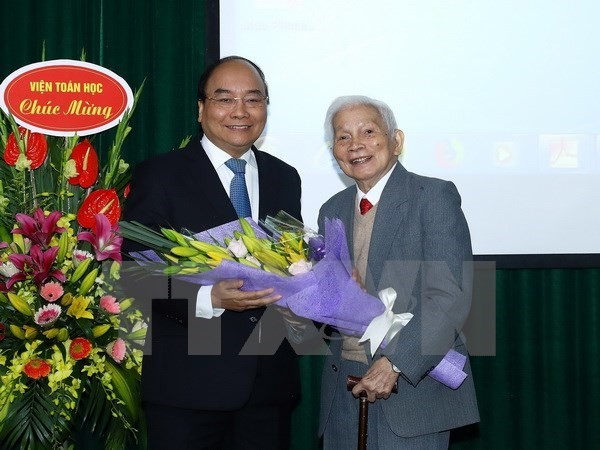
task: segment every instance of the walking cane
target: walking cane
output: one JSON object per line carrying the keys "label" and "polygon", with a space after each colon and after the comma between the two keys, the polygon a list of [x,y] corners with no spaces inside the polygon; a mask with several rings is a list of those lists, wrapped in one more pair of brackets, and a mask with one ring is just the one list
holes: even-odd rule
{"label": "walking cane", "polygon": [[[357,450],[367,450],[368,423],[368,403],[367,394],[364,390],[359,393],[359,408],[358,431],[358,437]],[[347,390],[350,391],[360,382],[362,378],[349,375],[347,378]],[[392,393],[397,393],[397,382],[392,389]]]}

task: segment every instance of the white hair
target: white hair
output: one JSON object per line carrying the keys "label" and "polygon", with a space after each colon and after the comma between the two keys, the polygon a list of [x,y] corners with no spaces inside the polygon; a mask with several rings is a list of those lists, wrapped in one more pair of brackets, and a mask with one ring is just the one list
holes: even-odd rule
{"label": "white hair", "polygon": [[334,134],[333,121],[337,113],[344,109],[361,105],[368,106],[376,109],[382,118],[387,128],[386,132],[388,133],[390,139],[393,139],[393,131],[397,129],[396,119],[392,110],[386,103],[366,96],[354,95],[341,96],[333,100],[327,111],[324,124],[326,142],[331,145],[333,141]]}

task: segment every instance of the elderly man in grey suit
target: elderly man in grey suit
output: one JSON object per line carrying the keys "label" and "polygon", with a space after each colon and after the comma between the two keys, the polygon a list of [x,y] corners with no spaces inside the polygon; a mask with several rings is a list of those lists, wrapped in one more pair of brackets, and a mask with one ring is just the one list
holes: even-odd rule
{"label": "elderly man in grey suit", "polygon": [[[329,108],[325,123],[327,139],[332,143],[334,157],[345,174],[355,180],[356,184],[336,194],[323,205],[319,214],[319,229],[324,230],[324,218],[338,218],[344,223],[357,280],[373,295],[386,288],[394,288],[397,296],[393,309],[394,313],[412,312],[413,317],[390,342],[372,354],[356,337],[333,334],[330,347],[332,353],[325,362],[322,383],[320,432],[324,435],[324,449],[347,449],[356,447],[356,429],[358,421],[358,402],[355,398],[362,392],[372,404],[369,413],[369,449],[443,449],[448,447],[451,429],[477,422],[479,417],[473,381],[468,359],[464,368],[468,378],[455,390],[427,376],[451,348],[466,356],[465,344],[460,331],[470,309],[472,276],[470,235],[460,204],[460,196],[451,182],[421,176],[408,172],[397,159],[403,148],[404,135],[397,127],[393,112],[385,103],[361,95],[336,98]],[[363,377],[350,394],[345,387],[348,374]],[[398,393],[392,395],[392,388],[397,384]]]}

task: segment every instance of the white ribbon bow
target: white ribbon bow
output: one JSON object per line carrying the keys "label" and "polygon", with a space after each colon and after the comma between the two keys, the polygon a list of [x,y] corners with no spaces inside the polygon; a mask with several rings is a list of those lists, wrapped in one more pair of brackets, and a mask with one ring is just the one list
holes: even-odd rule
{"label": "white ribbon bow", "polygon": [[397,296],[396,292],[392,287],[379,291],[378,296],[383,303],[386,309],[382,314],[374,318],[368,326],[365,332],[358,342],[361,343],[370,340],[370,345],[371,355],[374,355],[376,351],[383,342],[389,343],[393,338],[413,317],[413,313],[408,313],[394,314],[392,310]]}

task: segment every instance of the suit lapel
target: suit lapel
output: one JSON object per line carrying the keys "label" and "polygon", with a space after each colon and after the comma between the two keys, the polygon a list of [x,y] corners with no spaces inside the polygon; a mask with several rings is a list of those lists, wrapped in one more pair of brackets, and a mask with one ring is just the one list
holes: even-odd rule
{"label": "suit lapel", "polygon": [[400,230],[407,217],[408,209],[408,174],[405,168],[398,162],[384,189],[378,205],[375,219],[373,227],[369,251],[368,264],[370,273],[367,279],[367,287],[374,287],[378,286],[386,260],[390,251],[390,243],[394,240],[396,235]]}
{"label": "suit lapel", "polygon": [[353,230],[355,210],[356,187],[352,186],[343,191],[339,202],[338,203],[338,208],[336,212],[336,217],[342,221],[346,234],[346,238],[351,260],[354,258],[353,239]]}
{"label": "suit lapel", "polygon": [[[219,178],[217,173],[201,145],[198,138],[188,149],[189,167],[193,177],[198,182],[194,183],[197,187],[198,199],[203,199],[201,207],[206,211],[211,210],[216,219],[215,223],[226,223],[237,219],[237,215],[233,206]],[[190,205],[189,208],[194,208],[194,205]]]}
{"label": "suit lapel", "polygon": [[269,212],[274,210],[276,208],[272,204],[274,200],[274,196],[272,195],[273,189],[273,183],[270,182],[272,178],[270,169],[268,166],[268,162],[258,150],[253,146],[252,148],[257,162],[259,183],[259,218],[264,219]]}

